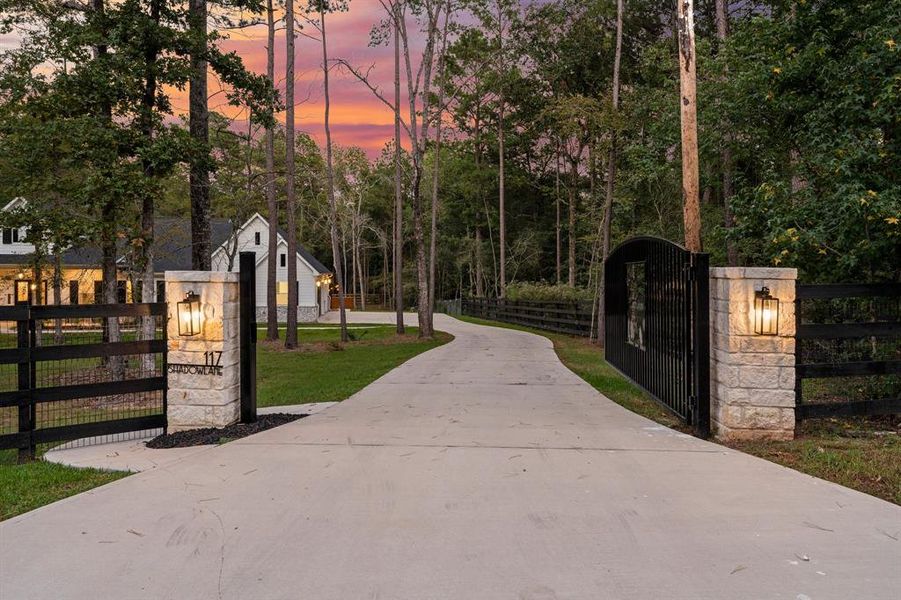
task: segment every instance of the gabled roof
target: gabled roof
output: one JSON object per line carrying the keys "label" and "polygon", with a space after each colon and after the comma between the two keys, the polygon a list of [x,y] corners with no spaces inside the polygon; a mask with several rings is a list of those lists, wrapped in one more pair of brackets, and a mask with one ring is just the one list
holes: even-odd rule
{"label": "gabled roof", "polygon": [[[192,270],[191,250],[192,243],[190,219],[174,217],[156,217],[154,227],[155,238],[154,255],[154,268],[155,272]],[[211,239],[211,247],[214,251],[226,243],[232,234],[232,223],[227,219],[213,217],[210,221]]]}
{"label": "gabled roof", "polygon": [[[320,275],[331,274],[331,270],[319,261],[304,247],[299,244],[297,246],[297,254],[309,267]],[[236,232],[243,231],[252,221],[259,219],[268,226],[269,221],[259,213],[254,213]],[[285,231],[277,227],[277,244],[287,243],[287,235]],[[258,253],[257,264],[266,259],[267,252]],[[212,253],[222,250],[229,238],[226,238]]]}

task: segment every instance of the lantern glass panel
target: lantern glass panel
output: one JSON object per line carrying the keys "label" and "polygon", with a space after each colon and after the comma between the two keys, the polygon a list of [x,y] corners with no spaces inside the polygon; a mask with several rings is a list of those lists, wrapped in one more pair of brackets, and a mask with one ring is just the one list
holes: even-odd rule
{"label": "lantern glass panel", "polygon": [[755,333],[759,335],[778,335],[779,308],[779,300],[770,295],[768,288],[764,288],[755,294]]}
{"label": "lantern glass panel", "polygon": [[201,313],[200,300],[198,296],[190,291],[186,296],[184,300],[177,303],[178,325],[180,336],[194,336],[199,334],[201,329]]}

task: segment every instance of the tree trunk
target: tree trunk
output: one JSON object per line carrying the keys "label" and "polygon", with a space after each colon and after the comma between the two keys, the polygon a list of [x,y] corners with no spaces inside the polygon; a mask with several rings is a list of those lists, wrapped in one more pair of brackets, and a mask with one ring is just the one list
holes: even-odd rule
{"label": "tree trunk", "polygon": [[[611,143],[608,160],[605,203],[601,235],[602,241],[601,264],[598,281],[597,343],[604,345],[605,321],[605,268],[611,245],[611,230],[615,184],[617,149],[617,136],[615,130],[611,137]],[[618,110],[619,106],[620,80],[620,72],[624,9],[624,0],[617,0],[617,22],[612,91],[612,107],[615,114]]]}
{"label": "tree trunk", "polygon": [[701,220],[699,200],[699,178],[696,99],[696,72],[693,0],[677,0],[678,12],[677,16],[680,69],[682,160],[683,198],[683,217],[686,248],[693,252],[700,252],[702,248],[701,235]]}
{"label": "tree trunk", "polygon": [[[116,290],[117,258],[116,238],[114,227],[116,220],[116,207],[113,200],[109,199],[102,205],[101,220],[103,225],[100,242],[101,246],[101,274],[102,302],[113,305],[117,300]],[[102,341],[107,342],[120,342],[119,322],[117,317],[110,317],[105,320]],[[124,378],[123,362],[121,356],[110,356],[104,360],[113,380]],[[112,109],[109,103],[103,103],[101,110],[102,118],[108,122],[112,117]],[[105,10],[105,0],[93,0],[93,10],[101,15]],[[107,53],[107,46],[101,44],[94,47],[95,56],[102,57]]]}
{"label": "tree trunk", "polygon": [[[279,339],[277,300],[277,269],[278,237],[278,207],[276,193],[276,183],[274,153],[274,125],[266,128],[265,146],[265,161],[267,173],[266,193],[268,220],[267,281],[267,340],[274,341]],[[267,0],[267,77],[271,85],[275,85],[274,47],[275,43],[275,21],[273,4],[272,0]]]}
{"label": "tree trunk", "polygon": [[401,100],[400,85],[400,16],[399,3],[394,4],[394,28],[395,70],[394,75],[395,97],[394,101],[395,117],[395,206],[394,239],[394,300],[396,316],[396,331],[398,335],[403,335],[405,330],[403,310],[404,306],[403,279],[403,206],[402,183],[400,105]]}
{"label": "tree trunk", "polygon": [[[117,295],[117,253],[115,233],[112,228],[113,216],[112,202],[104,205],[102,216],[104,224],[101,240],[102,302],[106,304],[116,304],[118,300]],[[120,334],[119,321],[117,317],[108,317],[105,322],[103,337],[103,342],[117,342],[121,339]],[[122,356],[109,356],[105,361],[113,379],[120,379],[124,377]]]}
{"label": "tree trunk", "polygon": [[499,256],[500,288],[499,297],[504,298],[506,294],[506,233],[505,210],[505,164],[504,157],[505,153],[504,140],[504,105],[503,92],[501,94],[499,113],[499,123],[498,138],[499,148],[498,152],[499,164]]}
{"label": "tree trunk", "polygon": [[562,280],[562,247],[561,214],[560,179],[560,145],[558,140],[556,150],[555,187],[555,203],[556,219],[555,223],[556,245],[556,282],[558,286]]}
{"label": "tree trunk", "polygon": [[485,297],[485,294],[483,286],[484,277],[483,268],[482,251],[483,241],[480,227],[476,227],[475,236],[475,295],[480,298]]}
{"label": "tree trunk", "polygon": [[578,171],[578,161],[571,161],[571,184],[568,191],[568,198],[569,202],[568,211],[568,285],[575,288],[576,282],[576,265],[575,260],[576,238],[576,220],[575,215],[577,199]]}
{"label": "tree trunk", "polygon": [[[143,243],[141,247],[142,279],[142,302],[152,302],[155,295],[154,268],[154,211],[155,195],[148,190],[142,197],[141,236]],[[157,74],[157,63],[159,56],[159,47],[155,44],[150,44],[145,51],[145,86],[142,102],[141,128],[142,134],[148,141],[154,137],[154,123],[153,114],[156,104],[158,87]],[[152,340],[155,336],[155,319],[151,317],[141,318],[141,340]],[[152,0],[150,7],[150,18],[157,26],[161,22],[162,0]],[[145,354],[142,363],[143,369],[147,372],[152,372],[154,368],[154,357],[150,354]],[[144,177],[151,178],[155,176],[154,165],[148,160],[144,160]]]}
{"label": "tree trunk", "polygon": [[338,233],[337,210],[334,179],[333,154],[330,127],[330,105],[329,74],[325,12],[324,12],[320,3],[320,17],[322,40],[324,87],[324,126],[326,142],[327,191],[329,206],[329,214],[332,248],[338,285],[339,311],[341,334],[341,342],[349,342],[347,327],[345,301],[346,288],[344,278],[345,270],[340,259]]}
{"label": "tree trunk", "polygon": [[289,349],[296,348],[298,344],[297,327],[297,246],[295,178],[295,110],[294,104],[295,68],[294,0],[286,0],[285,8],[286,34],[286,130],[286,200],[287,252],[287,309],[285,347]]}
{"label": "tree trunk", "polygon": [[429,261],[430,272],[429,277],[429,310],[430,326],[434,331],[434,314],[436,291],[436,271],[439,201],[439,180],[440,154],[442,139],[442,122],[444,107],[444,90],[445,59],[446,53],[449,10],[445,15],[442,33],[442,47],[439,59],[439,91],[436,115],[436,133],[434,151],[432,186],[431,217],[431,227]]}
{"label": "tree trunk", "polygon": [[[53,291],[54,295],[54,305],[61,306],[62,276],[62,260],[61,249],[58,247],[54,247]],[[63,344],[63,334],[62,319],[55,319],[55,329],[54,338],[56,344]],[[71,305],[71,297],[70,302]]]}
{"label": "tree trunk", "polygon": [[189,0],[189,26],[197,45],[191,51],[191,73],[189,85],[189,126],[190,134],[197,147],[191,158],[190,167],[191,235],[192,269],[206,271],[211,270],[211,233],[210,229],[209,164],[210,159],[208,130],[209,124],[206,48],[207,26],[207,0]]}
{"label": "tree trunk", "polygon": [[[498,126],[499,191],[499,249],[500,271],[500,291],[499,296],[503,299],[506,295],[506,233],[505,210],[505,143],[504,136],[505,98],[502,82],[499,97]],[[505,69],[504,52],[503,5],[498,1],[498,35],[501,78]]]}

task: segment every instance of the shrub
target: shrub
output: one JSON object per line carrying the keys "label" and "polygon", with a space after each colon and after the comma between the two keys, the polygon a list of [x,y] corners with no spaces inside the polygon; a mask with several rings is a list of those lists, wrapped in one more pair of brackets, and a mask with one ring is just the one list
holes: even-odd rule
{"label": "shrub", "polygon": [[554,285],[541,282],[523,282],[507,285],[506,297],[511,301],[554,302],[565,302],[570,301],[574,302],[591,301],[594,295],[590,290],[561,284]]}

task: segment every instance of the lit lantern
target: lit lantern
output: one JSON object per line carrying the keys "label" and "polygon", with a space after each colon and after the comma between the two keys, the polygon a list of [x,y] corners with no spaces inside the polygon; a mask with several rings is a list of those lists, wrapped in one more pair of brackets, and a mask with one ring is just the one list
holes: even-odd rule
{"label": "lit lantern", "polygon": [[759,291],[755,292],[755,334],[762,335],[778,335],[779,308],[779,299],[771,296],[769,288],[764,287]]}
{"label": "lit lantern", "polygon": [[201,330],[201,310],[200,297],[190,290],[186,295],[184,300],[177,303],[178,328],[180,336],[194,336],[200,334]]}

